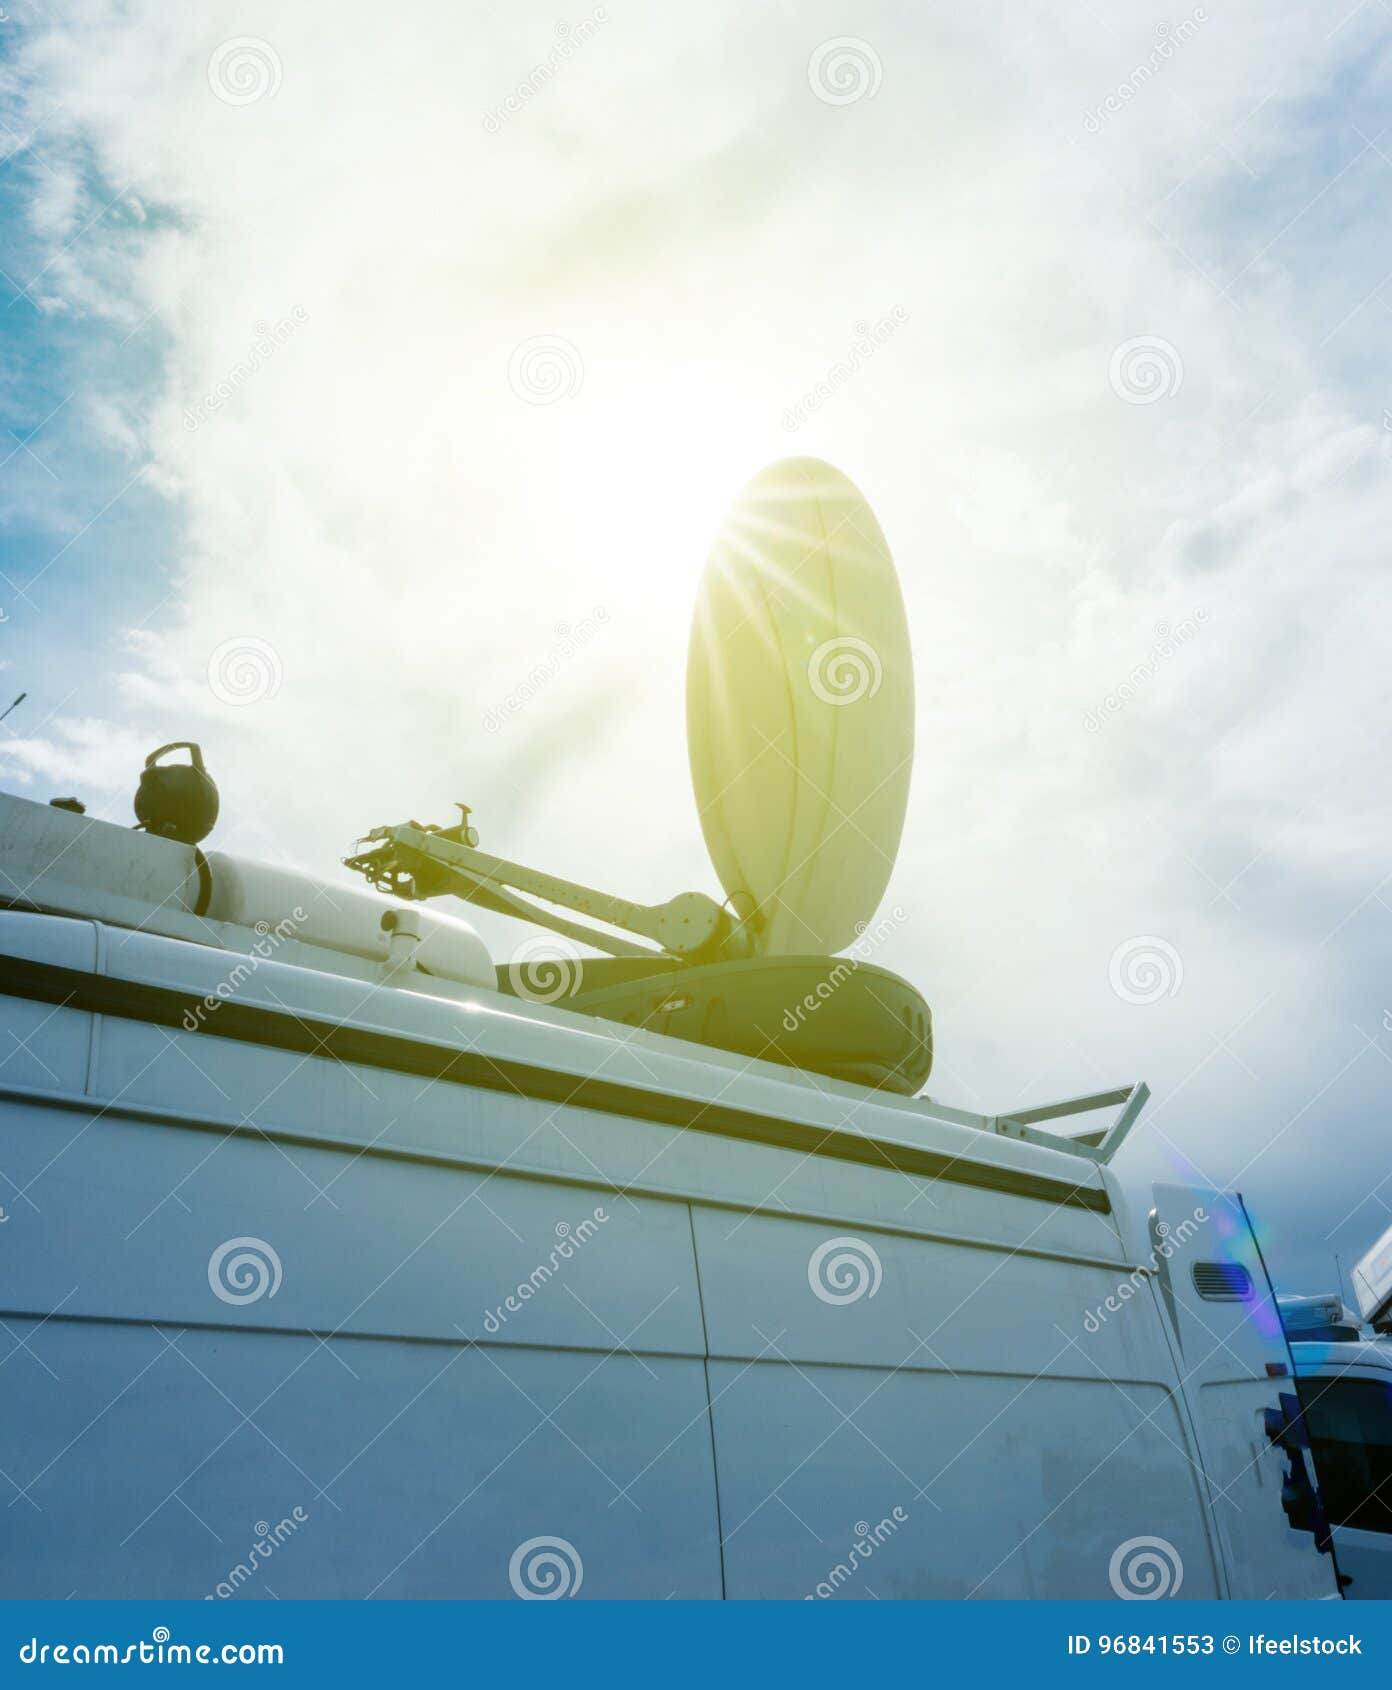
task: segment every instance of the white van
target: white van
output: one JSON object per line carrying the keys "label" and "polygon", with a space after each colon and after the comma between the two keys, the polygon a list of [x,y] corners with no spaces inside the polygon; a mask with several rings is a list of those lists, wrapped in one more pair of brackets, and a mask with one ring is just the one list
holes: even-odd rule
{"label": "white van", "polygon": [[1328,1342],[1293,1341],[1291,1347],[1318,1487],[1346,1597],[1357,1599],[1392,1599],[1392,1341],[1381,1339]]}
{"label": "white van", "polygon": [[[0,1536],[0,1583],[9,1597],[622,1597],[681,1598],[1326,1597],[1338,1591],[1333,1560],[1282,1509],[1300,1501],[1299,1441],[1287,1435],[1290,1357],[1263,1263],[1240,1199],[1176,1186],[1129,1190],[1110,1162],[1144,1095],[1139,1088],[1000,1118],[805,1074],[502,994],[471,931],[423,911],[384,928],[381,899],[215,856],[18,798],[0,797],[0,1368],[0,1466],[13,1528]],[[1067,1137],[1071,1114],[1098,1105],[1117,1111],[1111,1127]]]}

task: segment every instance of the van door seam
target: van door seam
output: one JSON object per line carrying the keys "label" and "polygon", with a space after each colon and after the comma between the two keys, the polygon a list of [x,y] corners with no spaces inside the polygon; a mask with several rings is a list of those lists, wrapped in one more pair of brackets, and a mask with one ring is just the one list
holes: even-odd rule
{"label": "van door seam", "polygon": [[727,1598],[724,1543],[719,1474],[710,1376],[709,1372],[710,1346],[701,1280],[699,1253],[694,1223],[694,1207],[689,1201],[686,1205],[690,1229],[693,1260],[702,1330],[704,1355],[702,1361],[707,1403],[707,1417],[711,1449],[722,1601]]}

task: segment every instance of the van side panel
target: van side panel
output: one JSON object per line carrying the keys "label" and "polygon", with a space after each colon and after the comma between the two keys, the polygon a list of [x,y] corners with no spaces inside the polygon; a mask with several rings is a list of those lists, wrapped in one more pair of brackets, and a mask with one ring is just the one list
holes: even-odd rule
{"label": "van side panel", "polygon": [[[4,1168],[39,1206],[32,1221],[22,1203],[15,1207],[3,1282],[4,1303],[14,1311],[195,1324],[252,1326],[457,1343],[470,1340],[604,1350],[626,1342],[647,1351],[701,1356],[704,1344],[689,1224],[683,1205],[297,1145],[283,1145],[12,1102],[4,1106]],[[213,1258],[225,1243],[247,1237],[268,1246],[279,1266],[258,1296],[251,1260],[239,1268],[232,1250],[214,1271]]]}
{"label": "van side panel", "polygon": [[1131,1538],[1159,1532],[1184,1560],[1184,1596],[1218,1595],[1199,1504],[1172,1461],[1182,1428],[1162,1387],[911,1370],[853,1370],[786,1364],[712,1363],[712,1389],[725,1528],[727,1592],[735,1598],[911,1598],[1112,1597],[1111,1559]]}
{"label": "van side panel", "polygon": [[[0,1351],[10,1386],[0,1399],[0,1458],[10,1475],[11,1528],[0,1541],[0,1580],[10,1598],[202,1598],[209,1595],[294,1598],[511,1598],[510,1559],[532,1537],[557,1537],[572,1547],[584,1571],[579,1598],[718,1598],[721,1593],[704,1376],[700,1361],[595,1355],[575,1352],[319,1339],[307,1334],[12,1320]],[[256,1551],[283,1520],[294,1524],[268,1559]]]}
{"label": "van side panel", "polygon": [[[530,1537],[561,1537],[583,1560],[583,1596],[719,1597],[722,1583],[699,1296],[686,1208],[543,1183],[12,1103],[1,1106],[5,1176],[37,1206],[6,1205],[0,1456],[15,1530],[0,1536],[0,1585],[13,1597],[205,1596],[249,1564],[256,1576],[231,1579],[231,1590],[283,1596],[510,1596],[509,1558]],[[297,1507],[307,1516],[263,1564],[251,1546]],[[260,1094],[240,1090],[229,1101],[253,1110]]]}
{"label": "van side panel", "polygon": [[1104,1328],[1082,1348],[1085,1313],[1115,1288],[1116,1276],[1102,1269],[877,1234],[837,1236],[801,1221],[696,1210],[694,1216],[710,1348],[712,1404],[725,1536],[727,1593],[736,1597],[1107,1597],[1117,1594],[1112,1560],[1132,1538],[1161,1535],[1181,1561],[1184,1596],[1220,1595],[1200,1485],[1156,1314]]}

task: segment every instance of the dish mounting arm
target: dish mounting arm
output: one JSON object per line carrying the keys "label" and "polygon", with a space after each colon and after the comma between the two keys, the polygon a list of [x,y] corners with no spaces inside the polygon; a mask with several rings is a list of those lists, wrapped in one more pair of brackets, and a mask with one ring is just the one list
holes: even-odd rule
{"label": "dish mounting arm", "polygon": [[[360,851],[343,862],[382,892],[415,901],[446,895],[539,924],[615,956],[649,957],[666,954],[679,961],[704,961],[749,955],[754,949],[749,927],[736,922],[728,910],[704,894],[686,891],[660,905],[643,905],[477,850],[478,833],[469,823],[469,809],[461,804],[462,820],[449,831],[412,822],[375,828],[359,841]],[[653,942],[638,944],[600,931],[532,902],[537,898]]]}

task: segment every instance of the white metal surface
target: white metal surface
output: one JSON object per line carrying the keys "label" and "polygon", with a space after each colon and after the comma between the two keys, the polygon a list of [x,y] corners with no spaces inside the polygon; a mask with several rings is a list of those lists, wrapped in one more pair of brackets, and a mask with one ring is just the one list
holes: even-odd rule
{"label": "white metal surface", "polygon": [[[357,887],[332,886],[293,871],[234,858],[217,851],[207,856],[213,886],[205,914],[209,920],[256,930],[282,931],[305,945],[383,963],[393,960],[393,933],[400,933],[408,942],[398,948],[400,962],[407,968],[445,981],[491,989],[496,985],[495,971],[485,944],[465,921],[447,914],[392,902]],[[383,922],[390,915],[396,927]]]}
{"label": "white metal surface", "polygon": [[1370,1323],[1392,1320],[1389,1312],[1392,1308],[1392,1228],[1388,1229],[1372,1248],[1353,1268],[1351,1278],[1361,1314]]}
{"label": "white metal surface", "polygon": [[[278,1596],[507,1596],[509,1553],[536,1535],[563,1537],[584,1556],[584,1596],[1114,1596],[1117,1548],[1143,1534],[1164,1537],[1182,1562],[1184,1596],[1330,1588],[1329,1561],[1282,1543],[1278,1495],[1236,1472],[1204,1406],[1211,1384],[1235,1385],[1244,1422],[1276,1397],[1261,1368],[1282,1346],[1226,1308],[1221,1379],[1169,1317],[1116,1174],[1065,1149],[1000,1135],[985,1118],[806,1078],[487,993],[433,996],[268,959],[195,1028],[144,1019],[149,994],[213,995],[235,959],[211,947],[59,916],[0,913],[0,1010],[11,1051],[0,1070],[0,1158],[7,1214],[0,1458],[28,1527],[0,1540],[0,1577],[12,1595],[203,1595],[223,1575],[237,1533],[303,1505],[310,1519],[264,1573]],[[296,1037],[325,1023],[439,1052],[633,1087],[945,1153],[955,1175],[1061,1177],[1110,1199],[1112,1215],[953,1179],[918,1177],[715,1133],[345,1060]],[[275,1251],[275,1290],[230,1302],[213,1289],[219,1249],[249,1239]],[[27,962],[104,984],[108,1013],[22,994]],[[871,1277],[860,1296],[819,1274],[851,1240]],[[860,1522],[886,1532],[862,1578],[837,1575]],[[279,1016],[284,1046],[220,1021],[239,1010]],[[553,1252],[589,1217],[594,1235],[559,1266]],[[1221,1514],[1226,1491],[1252,1527],[1241,1539]]]}
{"label": "white metal surface", "polygon": [[[99,921],[233,951],[344,971],[343,957],[398,969],[397,984],[423,973],[441,981],[492,989],[497,980],[486,947],[466,921],[383,899],[359,887],[332,885],[295,871],[208,852],[202,873],[195,848],[0,792],[0,901]],[[406,919],[420,940],[402,949],[382,920],[390,911]]]}
{"label": "white metal surface", "polygon": [[[1156,1185],[1151,1223],[1160,1302],[1167,1308],[1204,1483],[1210,1495],[1233,1598],[1297,1597],[1308,1590],[1311,1534],[1289,1530],[1279,1502],[1286,1459],[1266,1436],[1262,1411],[1277,1401],[1280,1383],[1267,1373],[1267,1363],[1286,1366],[1287,1352],[1274,1294],[1240,1202],[1223,1193],[1176,1185]],[[1194,1269],[1204,1263],[1225,1264],[1242,1272],[1251,1293],[1241,1298],[1210,1300],[1200,1293]],[[1325,1557],[1327,1581],[1333,1577]]]}

